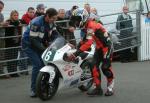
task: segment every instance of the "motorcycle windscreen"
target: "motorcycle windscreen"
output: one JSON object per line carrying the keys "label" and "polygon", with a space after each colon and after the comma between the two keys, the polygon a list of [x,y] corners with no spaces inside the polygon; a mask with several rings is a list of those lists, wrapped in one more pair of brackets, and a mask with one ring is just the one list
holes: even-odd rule
{"label": "motorcycle windscreen", "polygon": [[52,43],[48,49],[46,49],[42,56],[42,58],[44,62],[53,61],[55,55],[58,49],[62,48],[66,43],[65,39],[61,36],[57,38],[56,38],[53,43]]}
{"label": "motorcycle windscreen", "polygon": [[53,50],[57,50],[61,48],[66,44],[66,40],[61,36],[59,36],[59,37],[55,39],[53,43],[51,44],[49,49]]}

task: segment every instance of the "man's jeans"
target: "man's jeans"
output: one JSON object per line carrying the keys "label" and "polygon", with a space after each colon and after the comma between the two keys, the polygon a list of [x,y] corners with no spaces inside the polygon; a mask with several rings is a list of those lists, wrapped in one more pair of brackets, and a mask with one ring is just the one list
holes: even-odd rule
{"label": "man's jeans", "polygon": [[41,54],[39,54],[33,50],[30,46],[30,44],[28,40],[22,39],[22,48],[23,50],[27,55],[31,61],[33,66],[32,70],[31,85],[31,91],[35,92],[36,80],[39,70],[44,66],[44,64],[41,58]]}

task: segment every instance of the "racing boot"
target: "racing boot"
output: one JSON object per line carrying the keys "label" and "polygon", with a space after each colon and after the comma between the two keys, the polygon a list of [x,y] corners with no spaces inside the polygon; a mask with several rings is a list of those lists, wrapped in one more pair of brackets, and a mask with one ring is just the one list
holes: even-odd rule
{"label": "racing boot", "polygon": [[114,88],[113,90],[114,86],[114,79],[110,82],[108,82],[107,87],[107,91],[105,92],[105,96],[112,96],[114,93]]}
{"label": "racing boot", "polygon": [[99,87],[97,87],[88,91],[87,94],[87,95],[94,96],[98,95],[101,96],[103,95],[103,91],[100,85]]}

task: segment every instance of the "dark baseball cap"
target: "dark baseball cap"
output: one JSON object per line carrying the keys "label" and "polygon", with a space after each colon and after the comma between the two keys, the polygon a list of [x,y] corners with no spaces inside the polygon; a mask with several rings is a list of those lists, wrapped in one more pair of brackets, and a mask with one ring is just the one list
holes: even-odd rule
{"label": "dark baseball cap", "polygon": [[45,8],[47,7],[43,4],[38,4],[36,8],[36,9]]}

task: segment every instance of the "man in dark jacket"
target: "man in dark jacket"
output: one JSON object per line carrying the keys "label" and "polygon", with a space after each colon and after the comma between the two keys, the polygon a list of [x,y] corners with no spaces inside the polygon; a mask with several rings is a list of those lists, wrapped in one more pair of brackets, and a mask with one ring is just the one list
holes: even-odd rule
{"label": "man in dark jacket", "polygon": [[56,29],[54,22],[57,18],[57,11],[53,8],[49,8],[48,10],[47,8],[46,14],[44,16],[40,16],[33,19],[30,24],[27,28],[25,32],[24,33],[22,40],[22,47],[25,52],[29,58],[32,62],[33,66],[32,72],[31,83],[31,97],[36,97],[35,90],[35,85],[37,76],[40,69],[44,66],[43,62],[41,58],[41,55],[46,48],[46,46],[48,46],[50,42],[53,42],[59,35]]}
{"label": "man in dark jacket", "polygon": [[[123,12],[122,14],[118,16],[117,20],[116,29],[120,31],[119,39],[124,39],[124,40],[119,41],[121,42],[121,46],[126,47],[130,46],[131,44],[131,39],[125,39],[126,38],[131,37],[132,35],[133,27],[132,23],[132,19],[130,15],[128,13],[128,7],[126,6],[123,7]],[[121,62],[128,62],[130,60],[131,56],[131,50],[129,49],[127,49],[120,52],[121,56],[120,54],[121,58],[120,56]]]}

